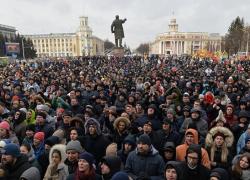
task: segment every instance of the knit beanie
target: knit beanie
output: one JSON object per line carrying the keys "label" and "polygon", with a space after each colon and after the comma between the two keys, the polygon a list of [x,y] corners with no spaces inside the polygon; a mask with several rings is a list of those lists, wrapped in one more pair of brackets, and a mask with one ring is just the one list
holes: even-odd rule
{"label": "knit beanie", "polygon": [[8,130],[10,130],[10,126],[8,122],[6,121],[2,121],[0,124],[0,128],[3,129],[10,131]]}
{"label": "knit beanie", "polygon": [[10,155],[14,157],[19,157],[21,155],[20,150],[17,144],[11,143],[6,145],[5,146],[1,152],[1,153],[6,155]]}
{"label": "knit beanie", "polygon": [[69,150],[74,150],[78,152],[78,153],[82,153],[83,151],[83,149],[79,141],[77,140],[73,141],[75,140],[71,140],[71,142],[70,140],[66,146],[66,152]]}
{"label": "knit beanie", "polygon": [[111,180],[129,180],[128,174],[124,172],[120,171],[116,173],[115,173],[112,178]]}
{"label": "knit beanie", "polygon": [[95,160],[93,155],[92,154],[87,152],[84,152],[80,154],[79,159],[83,159],[87,161],[90,167],[94,164]]}
{"label": "knit beanie", "polygon": [[35,132],[35,125],[34,124],[30,124],[26,126],[26,132],[27,130]]}
{"label": "knit beanie", "polygon": [[60,140],[59,142],[59,137],[55,136],[51,136],[45,140],[45,144],[49,145],[51,147],[56,144],[59,144]]}
{"label": "knit beanie", "polygon": [[146,134],[142,134],[141,137],[140,135],[137,141],[137,144],[142,143],[142,144],[146,144],[150,146],[151,145],[151,141],[150,137]]}
{"label": "knit beanie", "polygon": [[38,139],[39,141],[43,141],[45,137],[45,136],[44,132],[37,132],[36,134],[35,132],[34,139]]}

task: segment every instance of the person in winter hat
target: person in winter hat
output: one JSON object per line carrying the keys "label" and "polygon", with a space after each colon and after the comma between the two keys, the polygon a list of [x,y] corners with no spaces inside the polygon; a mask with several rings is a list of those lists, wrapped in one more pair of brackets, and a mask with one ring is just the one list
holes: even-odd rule
{"label": "person in winter hat", "polygon": [[67,157],[65,161],[63,162],[68,166],[68,170],[69,174],[70,174],[74,173],[77,168],[78,165],[79,155],[84,151],[79,141],[77,140],[75,141],[69,141],[67,145],[66,144],[66,149]]}
{"label": "person in winter hat", "polygon": [[239,153],[244,146],[245,148],[245,142],[247,141],[245,141],[247,136],[250,136],[250,125],[249,123],[247,130],[243,133],[241,135],[237,143],[237,154],[239,154]]}
{"label": "person in winter hat", "polygon": [[174,161],[171,161],[167,162],[167,163],[165,167],[165,179],[168,180],[185,180],[186,176],[186,174],[184,173],[186,173],[184,164],[182,162]]}
{"label": "person in winter hat", "polygon": [[211,129],[207,135],[206,140],[206,144],[209,155],[210,155],[211,165],[212,168],[221,168],[228,169],[230,165],[232,160],[232,156],[230,150],[231,146],[232,146],[234,141],[234,137],[232,133],[228,128],[224,127],[215,127]]}
{"label": "person in winter hat", "polygon": [[245,145],[241,150],[239,154],[250,153],[250,135],[247,135],[245,139]]}
{"label": "person in winter hat", "polygon": [[45,149],[44,144],[44,140],[45,136],[44,132],[37,132],[34,136],[33,143],[32,147],[35,153],[36,159],[40,159],[39,158],[43,153]]}
{"label": "person in winter hat", "polygon": [[212,170],[210,176],[210,180],[229,180],[229,175],[227,171],[225,169],[221,168],[216,168]]}
{"label": "person in winter hat", "polygon": [[136,146],[135,137],[132,135],[128,135],[124,140],[123,142],[122,149],[117,152],[117,154],[121,159],[123,164],[125,165],[126,163],[127,158],[129,153],[134,150]]}
{"label": "person in winter hat", "polygon": [[100,165],[102,177],[103,180],[107,180],[111,179],[113,175],[117,172],[121,170],[121,159],[117,156],[105,156],[100,162],[101,165]]}
{"label": "person in winter hat", "polygon": [[9,180],[15,180],[19,179],[23,172],[29,168],[31,167],[31,166],[28,161],[28,158],[24,155],[21,154],[18,145],[17,145],[13,143],[9,143],[11,144],[7,144],[3,149],[1,153],[2,155],[1,161],[2,165],[1,169],[2,168],[3,169],[5,173],[4,177]]}
{"label": "person in winter hat", "polygon": [[91,118],[86,121],[84,126],[85,128],[85,134],[86,134],[84,142],[83,140],[83,145],[86,151],[94,155],[98,164],[101,159],[105,154],[105,151],[107,147],[111,142],[110,141],[107,137],[103,135],[101,131],[99,122],[96,119],[92,118]]}
{"label": "person in winter hat", "polygon": [[159,179],[163,178],[164,174],[164,162],[158,151],[152,146],[150,138],[147,134],[140,135],[137,141],[137,145],[136,149],[129,154],[126,163],[125,168],[125,172],[127,172],[131,178],[159,178]]}
{"label": "person in winter hat", "polygon": [[67,178],[67,180],[83,179],[86,180],[98,180],[102,178],[97,174],[96,175],[95,168],[95,160],[93,155],[87,152],[84,152],[80,154],[78,162],[78,166],[76,170],[73,174],[70,174]]}
{"label": "person in winter hat", "polygon": [[67,176],[69,175],[68,170],[68,169],[67,165],[64,164],[65,158],[66,160],[66,146],[61,144],[56,144],[58,145],[54,145],[51,150],[49,155],[50,161],[50,163],[45,174],[44,179],[45,180],[66,180]]}
{"label": "person in winter hat", "polygon": [[34,167],[36,167],[39,171],[39,175],[42,172],[42,168],[39,163],[36,159],[35,157],[34,150],[33,150],[31,145],[27,143],[23,143],[20,147],[20,153],[26,155],[30,164]]}
{"label": "person in winter hat", "polygon": [[30,168],[24,171],[20,178],[20,180],[40,180],[41,178],[40,179],[40,174],[39,170],[35,167],[30,167]]}
{"label": "person in winter hat", "polygon": [[59,138],[56,136],[50,136],[50,137],[46,139],[44,143],[45,145],[45,149],[43,153],[39,156],[38,161],[42,168],[41,173],[41,177],[44,177],[44,175],[46,171],[49,164],[49,154],[51,149],[54,145],[59,144]]}
{"label": "person in winter hat", "polygon": [[206,167],[201,164],[202,154],[201,146],[196,144],[191,144],[188,148],[186,152],[186,166],[187,174],[185,179],[188,180],[208,180],[209,178],[210,170],[206,168]]}
{"label": "person in winter hat", "polygon": [[24,138],[22,143],[29,143],[31,146],[33,143],[33,142],[35,131],[35,125],[34,124],[30,124],[26,126],[25,136],[26,135]]}

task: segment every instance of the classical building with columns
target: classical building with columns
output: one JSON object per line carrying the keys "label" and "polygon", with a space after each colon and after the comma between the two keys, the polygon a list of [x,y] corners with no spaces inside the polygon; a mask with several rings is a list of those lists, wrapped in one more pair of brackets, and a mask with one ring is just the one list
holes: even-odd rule
{"label": "classical building with columns", "polygon": [[32,41],[36,50],[37,50],[37,56],[40,57],[60,57],[75,56],[98,55],[103,55],[104,53],[104,41],[99,38],[92,35],[92,29],[89,27],[88,22],[88,17],[82,17],[84,16],[80,17],[80,23],[79,27],[76,32],[77,33],[59,33],[43,34],[29,35],[25,35],[26,38],[30,38]]}
{"label": "classical building with columns", "polygon": [[3,36],[8,38],[10,40],[11,39],[15,39],[16,35],[16,28],[11,26],[5,25],[0,24],[0,32]]}
{"label": "classical building with columns", "polygon": [[205,49],[211,52],[217,51],[221,50],[221,37],[218,33],[196,32],[179,32],[178,29],[178,25],[175,18],[172,18],[168,26],[169,27],[169,31],[158,35],[157,36],[154,42],[150,43],[150,54],[154,54],[165,55],[169,54],[171,55],[175,54],[176,55],[188,54],[191,55],[198,51],[202,49]]}

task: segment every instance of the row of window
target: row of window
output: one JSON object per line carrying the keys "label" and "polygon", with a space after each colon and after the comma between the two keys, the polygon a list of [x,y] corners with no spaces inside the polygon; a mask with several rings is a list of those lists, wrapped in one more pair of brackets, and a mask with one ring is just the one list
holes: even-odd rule
{"label": "row of window", "polygon": [[[56,47],[57,46],[58,47],[63,46],[61,47],[67,46],[65,47],[72,46],[72,43],[68,44],[67,42],[66,44],[62,43],[62,44],[42,44],[42,47],[48,47],[50,45],[50,47],[54,47],[52,46]],[[39,44],[38,44],[34,46],[39,46]]]}
{"label": "row of window", "polygon": [[[37,49],[37,51],[38,53],[43,52],[48,52],[50,51],[47,49]],[[60,49],[57,50],[59,51],[72,51],[72,48],[68,49],[68,47],[66,50]],[[51,48],[50,52],[58,51],[55,49],[56,50],[52,49]]]}
{"label": "row of window", "polygon": [[[54,41],[52,42],[57,42],[55,41],[59,42],[62,41],[60,42],[64,42],[64,39],[52,39],[54,40],[50,39],[45,39],[39,40],[41,39],[35,40],[34,38],[33,43],[39,42],[38,43],[42,42],[41,43],[47,42],[46,43]],[[65,39],[65,42],[69,42],[67,41],[72,42],[72,39],[67,40],[69,39]]]}

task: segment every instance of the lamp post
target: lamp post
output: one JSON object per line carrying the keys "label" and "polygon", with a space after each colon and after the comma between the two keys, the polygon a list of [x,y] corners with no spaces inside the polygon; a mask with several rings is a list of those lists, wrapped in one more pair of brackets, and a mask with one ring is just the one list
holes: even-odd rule
{"label": "lamp post", "polygon": [[22,49],[23,55],[23,59],[25,59],[25,52],[24,47],[25,49],[24,45],[24,42],[23,41],[24,37],[22,37]]}
{"label": "lamp post", "polygon": [[249,36],[249,32],[247,32],[247,38],[246,51],[246,56],[248,56],[249,47],[248,44]]}

